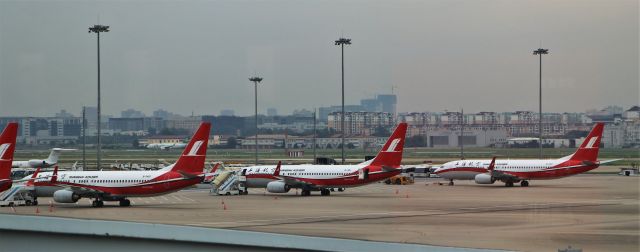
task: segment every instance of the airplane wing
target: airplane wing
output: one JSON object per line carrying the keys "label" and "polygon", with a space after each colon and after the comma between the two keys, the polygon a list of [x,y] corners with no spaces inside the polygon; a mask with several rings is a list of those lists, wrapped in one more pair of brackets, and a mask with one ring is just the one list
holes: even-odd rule
{"label": "airplane wing", "polygon": [[495,170],[495,163],[496,157],[494,156],[488,168],[487,169],[491,176],[496,179],[499,180],[503,181],[510,180],[515,180],[519,179],[518,177],[504,172],[499,170]]}

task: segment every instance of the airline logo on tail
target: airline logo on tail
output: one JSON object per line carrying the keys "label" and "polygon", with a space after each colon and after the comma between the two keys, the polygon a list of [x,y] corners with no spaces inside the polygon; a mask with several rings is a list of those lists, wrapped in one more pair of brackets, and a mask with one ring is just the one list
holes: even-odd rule
{"label": "airline logo on tail", "polygon": [[5,143],[1,145],[0,146],[0,159],[3,159],[6,151],[8,150],[11,145],[10,143]]}
{"label": "airline logo on tail", "polygon": [[591,137],[588,142],[586,146],[584,147],[587,148],[596,148],[597,146],[595,147],[593,146],[599,137],[597,136],[593,137]]}
{"label": "airline logo on tail", "polygon": [[199,149],[202,145],[204,141],[202,140],[200,140],[195,142],[187,155],[188,156],[196,156]]}
{"label": "airline logo on tail", "polygon": [[392,141],[389,146],[384,152],[396,152],[396,148],[398,145],[401,139],[399,138],[397,138],[393,140]]}

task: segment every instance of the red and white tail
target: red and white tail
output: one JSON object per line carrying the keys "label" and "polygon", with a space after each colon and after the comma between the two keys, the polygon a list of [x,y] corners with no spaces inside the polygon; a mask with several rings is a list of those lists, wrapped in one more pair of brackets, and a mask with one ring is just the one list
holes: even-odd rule
{"label": "red and white tail", "polygon": [[203,173],[204,168],[205,164],[206,153],[208,145],[209,133],[210,135],[211,124],[207,122],[202,122],[197,130],[188,144],[185,148],[181,156],[174,165],[170,166],[172,171],[177,172],[183,172],[191,174],[198,174]]}
{"label": "red and white tail", "polygon": [[372,161],[370,165],[376,166],[396,168],[400,166],[402,158],[407,128],[407,123],[400,123],[396,128],[380,151]]}
{"label": "red and white tail", "polygon": [[18,129],[18,123],[12,122],[7,124],[7,125],[0,135],[0,179],[10,179],[11,167],[14,155],[15,148]]}
{"label": "red and white tail", "polygon": [[596,123],[596,124],[580,146],[575,153],[569,156],[571,160],[584,161],[590,161],[594,162],[597,161],[599,150],[599,145],[600,145],[604,127],[604,123]]}

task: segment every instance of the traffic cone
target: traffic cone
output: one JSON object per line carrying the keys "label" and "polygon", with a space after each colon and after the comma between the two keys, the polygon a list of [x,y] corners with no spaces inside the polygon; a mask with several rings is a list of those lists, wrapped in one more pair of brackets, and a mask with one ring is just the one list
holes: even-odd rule
{"label": "traffic cone", "polygon": [[399,190],[397,188],[395,191],[395,194],[399,194]]}
{"label": "traffic cone", "polygon": [[222,206],[223,205],[225,204],[224,199],[221,200],[221,201]]}
{"label": "traffic cone", "polygon": [[227,210],[227,208],[226,204],[223,204],[223,210]]}
{"label": "traffic cone", "polygon": [[49,212],[53,212],[53,207],[54,207],[52,202],[50,202],[49,208]]}
{"label": "traffic cone", "polygon": [[14,214],[15,212],[16,214],[16,211],[14,207],[15,206],[11,206],[11,208]]}
{"label": "traffic cone", "polygon": [[40,207],[36,207],[36,214],[39,214],[40,213],[39,208]]}

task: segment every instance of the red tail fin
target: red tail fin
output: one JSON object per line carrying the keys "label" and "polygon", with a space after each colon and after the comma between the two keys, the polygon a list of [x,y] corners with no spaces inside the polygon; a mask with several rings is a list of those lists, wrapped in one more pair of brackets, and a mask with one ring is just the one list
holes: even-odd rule
{"label": "red tail fin", "polygon": [[599,147],[601,140],[604,127],[604,123],[597,123],[575,153],[570,157],[571,160],[586,161],[593,161],[593,162],[597,161],[598,151],[599,153]]}
{"label": "red tail fin", "polygon": [[7,125],[0,135],[0,179],[10,179],[11,167],[14,155],[15,148],[18,129],[18,123],[12,122],[7,124]]}
{"label": "red tail fin", "polygon": [[491,172],[495,169],[495,163],[496,157],[494,156],[491,161],[487,169],[490,173]]}
{"label": "red tail fin", "polygon": [[27,181],[25,185],[28,186],[33,186],[35,185],[35,181],[40,171],[40,167],[39,166],[33,174],[32,174],[31,178]]}
{"label": "red tail fin", "polygon": [[396,128],[385,144],[375,158],[372,160],[371,165],[376,166],[385,166],[394,168],[399,167],[402,159],[403,151],[405,140],[407,128],[407,123],[400,123]]}
{"label": "red tail fin", "polygon": [[198,174],[203,172],[208,144],[208,140],[210,132],[211,124],[207,122],[202,122],[197,130],[194,134],[191,140],[185,148],[181,156],[177,161],[171,168],[172,171],[180,171],[193,174]]}

